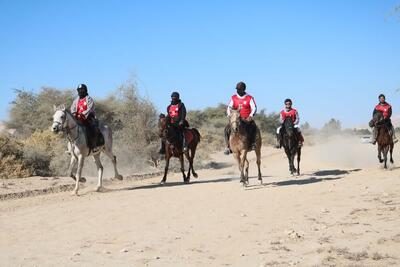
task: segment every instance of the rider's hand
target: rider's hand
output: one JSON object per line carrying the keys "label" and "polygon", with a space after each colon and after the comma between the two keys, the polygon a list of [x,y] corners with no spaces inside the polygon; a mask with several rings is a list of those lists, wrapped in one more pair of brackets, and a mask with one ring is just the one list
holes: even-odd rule
{"label": "rider's hand", "polygon": [[253,121],[253,117],[251,116],[250,116],[246,119],[248,122],[252,122]]}
{"label": "rider's hand", "polygon": [[183,127],[182,126],[184,125],[184,122],[183,121],[179,121],[179,126]]}

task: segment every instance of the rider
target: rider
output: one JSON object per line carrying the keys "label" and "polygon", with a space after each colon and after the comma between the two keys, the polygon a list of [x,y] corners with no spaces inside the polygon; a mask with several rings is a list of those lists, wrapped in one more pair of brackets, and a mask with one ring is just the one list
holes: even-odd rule
{"label": "rider", "polygon": [[187,151],[187,144],[186,139],[184,133],[185,128],[189,127],[189,125],[187,121],[186,120],[186,108],[183,102],[181,101],[180,96],[178,92],[173,92],[171,95],[171,103],[167,108],[167,115],[166,119],[169,126],[173,126],[177,128],[179,131],[181,135],[183,143],[183,152]]}
{"label": "rider", "polygon": [[294,126],[294,128],[298,136],[299,142],[299,147],[303,146],[304,140],[304,138],[301,132],[301,130],[299,126],[300,121],[300,117],[298,112],[296,109],[292,108],[292,101],[291,99],[287,99],[284,101],[285,107],[281,112],[280,115],[280,125],[277,130],[277,143],[276,148],[281,148],[282,146],[282,142],[281,129],[286,118],[290,117],[292,119]]}
{"label": "rider", "polygon": [[88,94],[88,90],[86,84],[80,84],[77,88],[78,96],[73,102],[71,108],[71,112],[75,117],[79,121],[85,126],[88,132],[88,146],[92,149],[96,147],[104,144],[104,139],[100,131],[98,126],[98,122],[95,116],[94,107],[94,102],[92,98]]}
{"label": "rider", "polygon": [[[251,149],[255,149],[256,136],[257,132],[257,127],[255,122],[253,119],[256,113],[257,109],[256,103],[253,97],[245,92],[246,90],[246,85],[243,81],[236,84],[236,93],[231,98],[227,108],[227,114],[229,117],[231,113],[231,109],[240,109],[240,116],[243,121],[247,123],[248,129],[250,135],[251,145]],[[225,129],[224,133],[226,145],[225,149],[224,154],[229,155],[231,152],[229,145],[229,139],[231,131],[229,124]]]}
{"label": "rider", "polygon": [[[376,105],[374,110],[373,112],[373,116],[378,112],[382,112],[384,119],[384,123],[385,123],[389,126],[391,136],[394,143],[397,143],[398,141],[396,137],[395,132],[393,125],[391,121],[392,111],[392,106],[388,103],[386,102],[386,98],[384,94],[380,94],[379,97],[379,104]],[[371,143],[375,145],[378,133],[376,125],[373,129],[373,138],[371,142]]]}

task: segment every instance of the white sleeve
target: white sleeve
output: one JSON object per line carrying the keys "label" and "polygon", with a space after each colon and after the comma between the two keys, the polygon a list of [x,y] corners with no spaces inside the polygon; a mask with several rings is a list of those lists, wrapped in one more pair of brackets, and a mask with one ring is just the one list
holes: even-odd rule
{"label": "white sleeve", "polygon": [[295,125],[299,125],[300,121],[300,117],[298,112],[296,110],[296,121],[294,123]]}
{"label": "white sleeve", "polygon": [[253,117],[256,113],[257,111],[257,107],[253,98],[252,97],[250,101],[251,111],[250,116]]}
{"label": "white sleeve", "polygon": [[232,98],[231,98],[227,108],[227,116],[230,116],[231,112],[231,110],[233,107],[233,102]]}

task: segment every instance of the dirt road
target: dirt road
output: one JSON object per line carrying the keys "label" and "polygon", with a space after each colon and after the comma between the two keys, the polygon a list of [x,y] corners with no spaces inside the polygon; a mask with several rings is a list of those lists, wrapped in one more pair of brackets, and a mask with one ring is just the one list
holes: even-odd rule
{"label": "dirt road", "polygon": [[[273,266],[400,266],[400,169],[393,166],[391,170],[381,170],[376,161],[375,148],[369,145],[358,144],[356,140],[345,140],[304,148],[302,176],[296,177],[289,176],[287,162],[282,152],[271,148],[264,149],[262,168],[265,185],[258,185],[256,178],[251,179],[249,188],[242,188],[239,183],[237,168],[231,156],[213,155],[216,169],[199,171],[200,178],[187,185],[182,184],[180,175],[170,175],[167,186],[158,186],[161,177],[139,181],[114,182],[106,185],[106,190],[101,193],[93,193],[95,186],[90,184],[83,188],[79,197],[73,197],[67,192],[0,202],[0,266]],[[255,175],[255,164],[252,160],[250,174]],[[394,158],[400,160],[400,154],[397,150]]]}

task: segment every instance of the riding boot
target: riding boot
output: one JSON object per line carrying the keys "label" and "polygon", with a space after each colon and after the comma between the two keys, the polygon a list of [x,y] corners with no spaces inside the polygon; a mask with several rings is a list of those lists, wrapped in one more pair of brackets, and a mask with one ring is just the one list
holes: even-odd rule
{"label": "riding boot", "polygon": [[375,145],[376,143],[378,132],[375,126],[373,129],[371,144]]}

